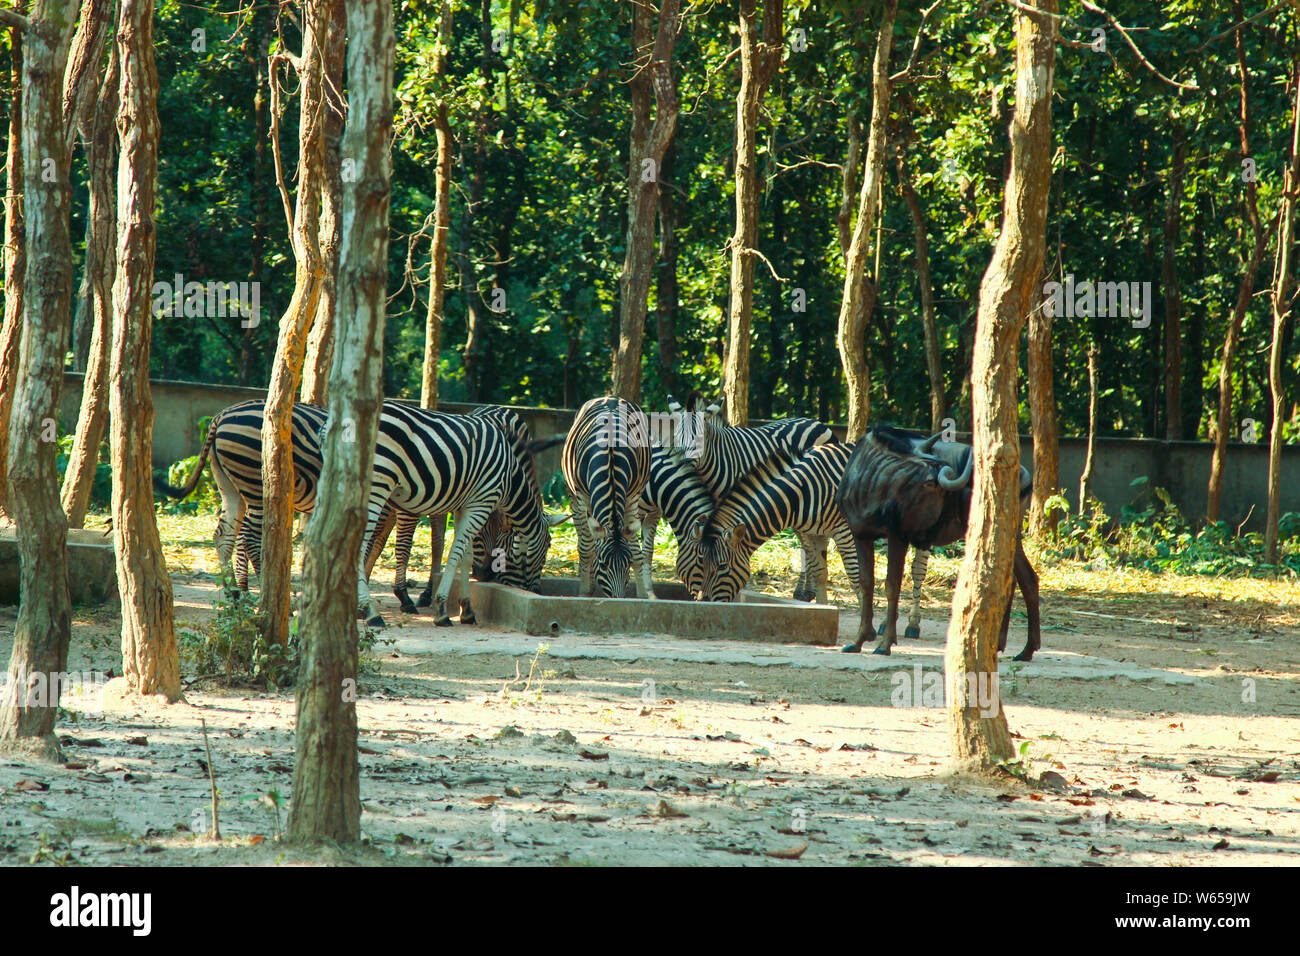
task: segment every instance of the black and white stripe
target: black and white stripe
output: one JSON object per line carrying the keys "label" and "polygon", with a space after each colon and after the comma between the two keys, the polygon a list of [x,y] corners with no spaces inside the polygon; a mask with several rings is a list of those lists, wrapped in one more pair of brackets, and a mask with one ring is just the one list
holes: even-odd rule
{"label": "black and white stripe", "polygon": [[[730,426],[722,415],[720,402],[704,407],[702,451],[694,463],[717,503],[724,501],[741,480],[749,476],[777,476],[791,466],[808,450],[836,440],[830,427],[815,420],[804,418],[790,418],[748,428]],[[800,600],[826,601],[826,537],[815,534],[800,533],[801,567],[794,597]],[[697,394],[688,399],[689,411],[698,411],[704,404]],[[669,409],[676,409],[676,402],[670,399]]]}
{"label": "black and white stripe", "polygon": [[651,574],[656,533],[660,517],[667,520],[677,540],[676,572],[692,597],[703,597],[704,585],[702,539],[714,506],[713,498],[695,466],[677,449],[654,448],[651,452],[649,476],[642,497],[641,526],[641,572],[643,593],[653,597]]}
{"label": "black and white stripe", "polygon": [[762,543],[785,528],[824,539],[833,537],[847,573],[861,601],[862,594],[858,560],[851,530],[836,500],[836,492],[853,447],[837,442],[819,445],[806,451],[788,470],[776,475],[754,473],[741,480],[720,504],[709,523],[704,539],[706,593],[710,600],[732,601],[749,580],[751,555]]}
{"label": "black and white stripe", "polygon": [[628,576],[640,530],[640,500],[650,473],[650,439],[640,407],[620,398],[606,397],[589,400],[577,413],[563,449],[562,465],[578,538],[581,595],[625,596]]}

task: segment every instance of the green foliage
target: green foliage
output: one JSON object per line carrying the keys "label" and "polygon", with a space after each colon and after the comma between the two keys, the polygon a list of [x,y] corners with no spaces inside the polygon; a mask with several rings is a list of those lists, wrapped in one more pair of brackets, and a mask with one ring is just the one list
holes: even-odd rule
{"label": "green foliage", "polygon": [[1120,522],[1112,521],[1099,502],[1093,502],[1089,513],[1070,515],[1068,504],[1058,495],[1047,502],[1050,509],[1063,512],[1055,538],[1047,544],[1043,554],[1050,559],[1087,560],[1099,569],[1114,567],[1133,567],[1155,572],[1217,576],[1230,575],[1260,577],[1277,575],[1300,576],[1300,514],[1286,513],[1279,521],[1279,565],[1273,566],[1263,563],[1264,539],[1260,532],[1240,533],[1223,521],[1197,528],[1182,515],[1164,488],[1151,488],[1145,476],[1131,482],[1139,491],[1132,503],[1123,507]]}
{"label": "green foliage", "polygon": [[[101,442],[89,502],[91,509],[105,509],[111,506],[112,469],[107,460],[109,456],[109,446],[106,440]],[[70,461],[75,434],[63,433],[61,429],[57,441],[58,450],[56,460],[60,483],[63,481]]]}
{"label": "green foliage", "polygon": [[298,643],[296,631],[291,633],[287,649],[268,645],[263,635],[263,622],[252,596],[234,587],[233,578],[228,573],[223,576],[222,588],[214,600],[215,616],[210,620],[179,631],[178,639],[182,668],[196,672],[200,678],[214,678],[224,687],[283,687],[292,683],[298,666]]}

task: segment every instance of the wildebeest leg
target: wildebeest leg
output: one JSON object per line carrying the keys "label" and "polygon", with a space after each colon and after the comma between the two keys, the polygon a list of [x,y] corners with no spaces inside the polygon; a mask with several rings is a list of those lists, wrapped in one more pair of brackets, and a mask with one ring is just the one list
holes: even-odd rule
{"label": "wildebeest leg", "polygon": [[1021,542],[1017,539],[1014,568],[1015,578],[1025,602],[1028,628],[1028,638],[1025,648],[1014,659],[1020,661],[1030,661],[1041,645],[1039,590],[1039,578],[1024,552]]}
{"label": "wildebeest leg", "polygon": [[848,653],[858,653],[873,630],[872,621],[874,593],[874,552],[875,538],[860,537],[856,533],[853,537],[858,564],[862,595],[860,621],[856,642],[843,646],[842,651]]}
{"label": "wildebeest leg", "polygon": [[1007,601],[1005,612],[1001,624],[998,641],[998,651],[1001,652],[1005,650],[1006,643],[1012,609],[1014,601],[1014,586]]}
{"label": "wildebeest leg", "polygon": [[904,539],[891,535],[887,540],[888,561],[886,591],[885,633],[877,642],[876,646],[873,650],[873,654],[890,655],[892,646],[896,643],[896,628],[902,576],[908,545]]}

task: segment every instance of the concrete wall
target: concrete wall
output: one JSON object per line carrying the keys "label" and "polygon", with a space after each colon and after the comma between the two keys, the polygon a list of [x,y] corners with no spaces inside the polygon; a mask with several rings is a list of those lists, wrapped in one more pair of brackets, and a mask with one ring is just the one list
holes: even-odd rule
{"label": "concrete wall", "polygon": [[[1105,503],[1108,513],[1118,517],[1121,507],[1132,502],[1137,492],[1129,486],[1135,477],[1148,476],[1151,486],[1165,487],[1184,514],[1196,519],[1204,514],[1212,446],[1201,442],[1164,442],[1156,440],[1100,438],[1096,442],[1095,495]],[[169,381],[152,382],[155,411],[153,461],[159,469],[199,451],[204,435],[196,428],[199,420],[243,400],[265,397],[265,390]],[[1224,520],[1254,530],[1261,528],[1266,506],[1268,451],[1266,443],[1252,445],[1230,444],[1225,470],[1221,513]],[[1066,437],[1060,441],[1061,481],[1073,508],[1077,503],[1078,484],[1086,451],[1086,439]],[[573,418],[574,410],[516,407],[538,439],[566,432]],[[1281,512],[1300,511],[1300,446],[1283,448]],[[82,375],[66,374],[62,411],[64,427],[74,429],[80,401]],[[538,468],[543,483],[559,471],[561,447],[556,446],[541,455]],[[441,409],[464,414],[475,406],[461,403],[445,403]],[[1031,459],[1031,441],[1022,435],[1022,462]],[[843,426],[835,426],[836,433],[843,437]]]}

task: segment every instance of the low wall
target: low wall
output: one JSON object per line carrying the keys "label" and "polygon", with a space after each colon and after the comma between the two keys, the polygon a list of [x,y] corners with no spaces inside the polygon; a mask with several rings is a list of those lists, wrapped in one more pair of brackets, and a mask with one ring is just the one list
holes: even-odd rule
{"label": "low wall", "polygon": [[[1193,519],[1204,514],[1212,445],[1202,442],[1167,442],[1143,439],[1098,438],[1093,491],[1114,517],[1138,492],[1129,486],[1135,478],[1147,476],[1151,485],[1165,488],[1183,512]],[[263,389],[156,380],[151,384],[155,408],[153,456],[155,467],[164,468],[177,460],[197,453],[205,436],[198,431],[197,421],[237,402],[266,396]],[[1231,444],[1225,465],[1221,510],[1222,519],[1255,531],[1262,527],[1267,497],[1268,445]],[[1086,451],[1086,438],[1063,438],[1060,442],[1061,483],[1073,508],[1077,503],[1077,491]],[[573,419],[574,410],[515,406],[538,439],[566,432]],[[1300,512],[1300,445],[1283,448],[1281,510]],[[81,396],[82,375],[66,373],[61,415],[65,429],[74,429]],[[561,447],[556,446],[539,456],[539,474],[544,483],[560,470]],[[462,403],[442,403],[441,410],[464,414],[476,406]],[[1022,461],[1030,461],[1032,445],[1029,437],[1022,436]],[[841,438],[845,427],[832,426]]]}

